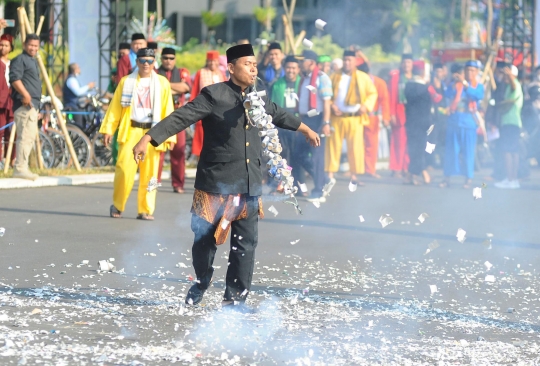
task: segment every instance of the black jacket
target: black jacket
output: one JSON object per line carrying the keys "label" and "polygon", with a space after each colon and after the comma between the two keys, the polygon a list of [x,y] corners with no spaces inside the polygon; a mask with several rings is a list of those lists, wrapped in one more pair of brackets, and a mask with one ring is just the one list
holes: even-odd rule
{"label": "black jacket", "polygon": [[[200,94],[193,101],[178,109],[151,129],[148,133],[152,138],[151,145],[157,146],[165,141],[169,137],[178,133],[197,121],[202,120],[204,134],[203,147],[197,169],[195,188],[209,193],[230,194],[248,194],[252,196],[262,195],[261,149],[261,139],[258,135],[259,130],[248,123],[243,105],[244,97],[240,87],[236,85],[230,80],[203,88]],[[266,112],[273,117],[273,123],[278,127],[294,131],[298,129],[301,123],[300,119],[288,113],[269,100],[265,96]],[[251,88],[245,91],[250,93]]]}
{"label": "black jacket", "polygon": [[428,85],[415,81],[410,81],[406,83],[404,92],[407,102],[405,106],[406,110],[406,128],[420,130],[425,132],[430,126],[432,122],[432,117],[431,113],[432,107],[432,100],[428,89]]}

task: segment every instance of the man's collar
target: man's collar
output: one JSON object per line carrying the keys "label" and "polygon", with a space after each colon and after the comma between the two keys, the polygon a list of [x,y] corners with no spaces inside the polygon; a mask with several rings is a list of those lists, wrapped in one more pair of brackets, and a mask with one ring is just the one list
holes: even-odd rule
{"label": "man's collar", "polygon": [[[229,80],[225,82],[228,85],[237,93],[242,93],[242,88],[234,83],[231,78]],[[254,87],[249,87],[244,90],[244,91],[246,94],[250,93],[253,88]]]}

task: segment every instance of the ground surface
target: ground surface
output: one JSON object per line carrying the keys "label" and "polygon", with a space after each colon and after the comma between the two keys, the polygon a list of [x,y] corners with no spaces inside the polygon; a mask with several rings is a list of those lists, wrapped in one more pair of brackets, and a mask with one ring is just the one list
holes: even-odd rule
{"label": "ground surface", "polygon": [[[535,172],[519,191],[497,191],[488,180],[481,199],[473,200],[472,189],[465,190],[457,184],[451,188],[405,186],[387,175],[380,180],[366,180],[367,186],[350,193],[347,178],[341,178],[328,201],[319,208],[302,201],[304,215],[296,216],[291,206],[280,202],[265,202],[266,218],[260,222],[260,238],[253,286],[248,303],[257,311],[250,315],[220,310],[229,246],[220,246],[216,260],[216,280],[200,308],[182,305],[193,271],[191,267],[190,188],[185,195],[174,194],[167,181],[159,191],[155,222],[136,221],[135,191],[121,220],[108,218],[112,184],[0,191],[0,226],[7,230],[0,240],[0,364],[168,364],[172,362],[191,365],[222,364],[450,365],[530,365],[540,362],[539,260],[540,174]],[[117,273],[97,273],[97,260],[113,258]],[[378,220],[387,213],[394,221],[384,229]],[[466,239],[462,244],[455,238],[459,227],[466,231]],[[272,203],[279,213],[275,218],[267,209]],[[474,186],[481,186],[483,174],[478,175]],[[417,221],[422,213],[429,214],[424,223]]]}

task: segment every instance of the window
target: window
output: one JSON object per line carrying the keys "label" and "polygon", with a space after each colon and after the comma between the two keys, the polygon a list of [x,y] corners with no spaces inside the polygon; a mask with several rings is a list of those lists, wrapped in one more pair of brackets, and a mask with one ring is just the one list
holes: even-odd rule
{"label": "window", "polygon": [[251,39],[252,21],[250,18],[235,18],[237,19],[233,19],[233,42],[235,42],[240,39]]}
{"label": "window", "polygon": [[202,22],[201,17],[197,17],[183,16],[183,35],[182,44],[186,43],[192,38],[196,38],[200,41],[202,41]]}

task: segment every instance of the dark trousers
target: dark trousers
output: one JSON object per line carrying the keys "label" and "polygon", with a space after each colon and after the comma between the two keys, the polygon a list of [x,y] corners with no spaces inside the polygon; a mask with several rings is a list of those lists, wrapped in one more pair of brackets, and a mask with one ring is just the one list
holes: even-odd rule
{"label": "dark trousers", "polygon": [[406,127],[407,137],[407,144],[409,159],[410,160],[408,170],[411,174],[416,175],[421,175],[422,171],[426,169],[426,161],[429,155],[426,151],[425,151],[428,139],[427,137],[426,130],[422,129]]}
{"label": "dark trousers", "polygon": [[[255,260],[255,252],[258,242],[258,197],[247,197],[247,218],[231,222],[231,232],[229,262],[226,277],[226,288],[223,300],[245,301],[247,293],[242,296],[245,290],[250,290]],[[217,248],[214,236],[216,227],[200,217],[192,215],[191,228],[195,235],[192,251],[193,257],[193,264],[200,289],[207,289],[210,284],[214,270],[212,266]]]}
{"label": "dark trousers", "polygon": [[[177,142],[174,146],[172,150],[169,151],[170,155],[171,171],[171,176],[172,184],[173,188],[184,188],[185,176],[185,160],[186,136],[185,131],[182,131],[177,134]],[[161,182],[161,176],[162,174],[165,156],[165,152],[161,152],[158,174],[158,181]]]}
{"label": "dark trousers", "polygon": [[[293,168],[293,174],[299,183],[303,183],[304,179],[302,175],[299,175],[303,168],[311,176],[314,182],[314,188],[312,191],[312,195],[322,195],[322,191],[326,181],[326,175],[324,169],[325,143],[325,139],[321,137],[321,145],[316,148],[310,146],[303,134],[297,133],[295,137],[294,148],[291,165]],[[322,126],[322,114],[314,117],[309,117],[306,115],[302,115],[301,118],[303,122],[315,132],[320,133]]]}

